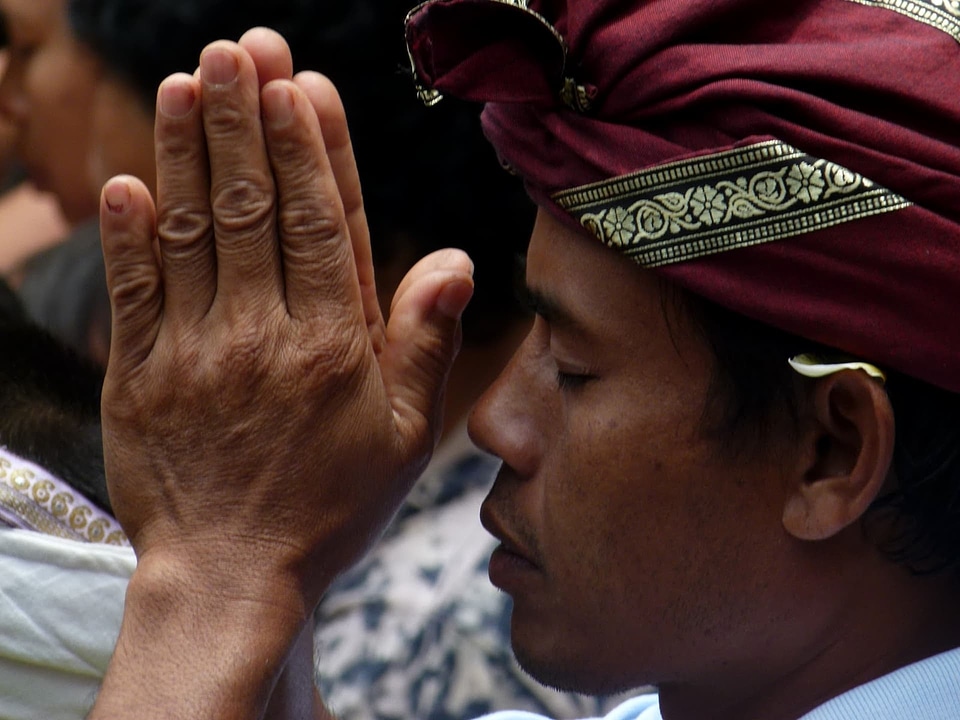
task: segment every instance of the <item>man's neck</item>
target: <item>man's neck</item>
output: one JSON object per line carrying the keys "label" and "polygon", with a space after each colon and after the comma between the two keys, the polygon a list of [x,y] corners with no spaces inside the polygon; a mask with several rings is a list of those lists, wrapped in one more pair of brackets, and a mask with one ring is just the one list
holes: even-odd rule
{"label": "man's neck", "polygon": [[[797,720],[824,703],[853,689],[914,663],[960,647],[960,619],[956,611],[960,598],[960,583],[953,579],[912,577],[904,580],[901,588],[891,589],[884,598],[869,602],[863,592],[863,602],[850,602],[846,613],[839,614],[829,626],[823,625],[822,640],[793,655],[785,647],[738,669],[722,666],[711,676],[694,683],[665,683],[660,686],[660,707],[664,720]],[[796,660],[790,666],[781,662],[786,656]]]}

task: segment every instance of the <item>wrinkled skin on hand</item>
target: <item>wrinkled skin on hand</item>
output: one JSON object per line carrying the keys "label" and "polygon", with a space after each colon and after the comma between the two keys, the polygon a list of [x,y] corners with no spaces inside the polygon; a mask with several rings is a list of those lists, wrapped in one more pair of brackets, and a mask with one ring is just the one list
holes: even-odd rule
{"label": "wrinkled skin on hand", "polygon": [[[331,83],[314,72],[291,77],[290,51],[276,34],[258,29],[235,43],[216,42],[205,50],[197,74],[171,76],[160,88],[156,129],[158,195],[155,207],[144,184],[130,177],[114,178],[105,188],[100,220],[113,313],[112,347],[103,393],[104,448],[109,488],[115,511],[138,554],[139,566],[131,587],[170,588],[174,604],[190,602],[199,614],[226,605],[260,606],[303,622],[333,578],[360,555],[381,530],[429,457],[439,431],[443,383],[459,342],[459,317],[472,291],[472,264],[460,251],[442,251],[422,260],[406,278],[395,296],[389,324],[385,324],[377,302],[362,198],[342,106]],[[124,619],[125,632],[135,614],[141,626],[162,613],[160,595],[144,603],[135,592]]]}

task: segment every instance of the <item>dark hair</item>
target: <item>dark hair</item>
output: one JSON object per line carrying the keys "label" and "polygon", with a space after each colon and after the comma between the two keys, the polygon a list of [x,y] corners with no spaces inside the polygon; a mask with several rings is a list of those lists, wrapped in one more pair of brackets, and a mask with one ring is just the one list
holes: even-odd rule
{"label": "dark hair", "polygon": [[[68,239],[33,256],[25,265],[18,293],[28,316],[48,330],[52,335],[75,351],[89,357],[95,352],[93,359],[105,364],[110,332],[110,310],[98,223],[94,220],[75,229]],[[102,339],[94,348],[94,338]]]}
{"label": "dark hair", "polygon": [[[960,396],[899,373],[888,371],[885,386],[894,413],[896,433],[893,461],[893,483],[875,500],[865,518],[865,528],[886,556],[917,574],[952,572],[960,576]],[[691,297],[686,303],[717,358],[703,422],[708,431],[734,441],[724,446],[741,452],[763,441],[764,433],[779,412],[795,425],[806,384],[785,361],[803,352],[838,354],[833,350],[744,317],[705,300]]]}
{"label": "dark hair", "polygon": [[69,484],[103,509],[110,511],[104,471],[100,415],[101,370],[56,340],[47,332],[27,319],[15,296],[6,284],[0,281],[0,342],[5,350],[0,355],[0,443],[15,454],[41,466]]}
{"label": "dark hair", "polygon": [[376,264],[381,267],[398,259],[411,261],[442,247],[460,247],[469,253],[476,265],[476,292],[464,318],[464,343],[471,344],[496,338],[520,310],[513,297],[514,261],[528,240],[535,209],[517,180],[504,173],[479,128],[479,106],[448,99],[429,110],[415,97],[403,37],[402,21],[414,0],[70,0],[70,16],[75,34],[105,61],[107,67],[139,93],[152,114],[157,86],[168,73],[193,70],[204,44],[221,37],[236,38],[255,24],[279,30],[289,43],[298,68],[322,71],[337,85],[346,108],[363,189]]}
{"label": "dark hair", "polygon": [[199,54],[205,45],[217,39],[237,39],[252,26],[268,26],[284,34],[295,52],[294,59],[303,67],[310,67],[312,41],[320,38],[323,23],[339,23],[351,5],[345,0],[330,2],[306,0],[68,0],[69,17],[74,34],[101,58],[112,72],[125,80],[141,97],[152,114],[157,86],[166,76],[174,72],[192,72],[197,65]]}

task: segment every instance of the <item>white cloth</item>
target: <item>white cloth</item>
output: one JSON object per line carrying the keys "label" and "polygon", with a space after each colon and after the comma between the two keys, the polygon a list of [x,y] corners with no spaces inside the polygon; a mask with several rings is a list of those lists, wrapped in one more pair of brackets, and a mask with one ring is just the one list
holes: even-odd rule
{"label": "white cloth", "polygon": [[111,656],[119,630],[127,584],[137,562],[130,547],[78,542],[25,530],[0,528],[0,717],[4,720],[82,720],[90,709]]}
{"label": "white cloth", "polygon": [[[797,720],[902,720],[907,717],[922,720],[960,720],[960,647],[910,665],[851,690],[823,704]],[[656,695],[642,695],[627,701],[605,716],[602,720],[662,720]],[[540,716],[529,713],[508,711],[489,715],[479,720],[547,720]]]}

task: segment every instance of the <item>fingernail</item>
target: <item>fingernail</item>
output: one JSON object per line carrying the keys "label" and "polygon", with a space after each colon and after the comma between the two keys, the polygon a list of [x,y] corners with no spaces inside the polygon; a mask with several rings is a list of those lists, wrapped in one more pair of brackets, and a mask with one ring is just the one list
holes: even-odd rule
{"label": "fingernail", "polygon": [[201,76],[206,83],[217,85],[223,85],[231,83],[238,77],[239,65],[235,55],[222,47],[215,47],[206,49],[202,54],[200,62]]}
{"label": "fingernail", "polygon": [[103,198],[109,212],[115,215],[121,215],[125,213],[131,205],[132,196],[128,182],[124,179],[120,178],[114,178],[105,185],[103,191]]}
{"label": "fingernail", "polygon": [[194,89],[186,83],[173,81],[166,81],[160,86],[159,108],[162,114],[168,118],[179,119],[188,115],[192,110],[196,101],[196,95]]}
{"label": "fingernail", "polygon": [[458,279],[447,284],[439,294],[436,307],[444,315],[453,320],[460,319],[473,293],[473,283],[464,279]]}
{"label": "fingernail", "polygon": [[290,89],[282,85],[273,85],[264,89],[262,99],[266,119],[273,125],[279,127],[284,126],[290,122],[294,111],[294,98]]}

